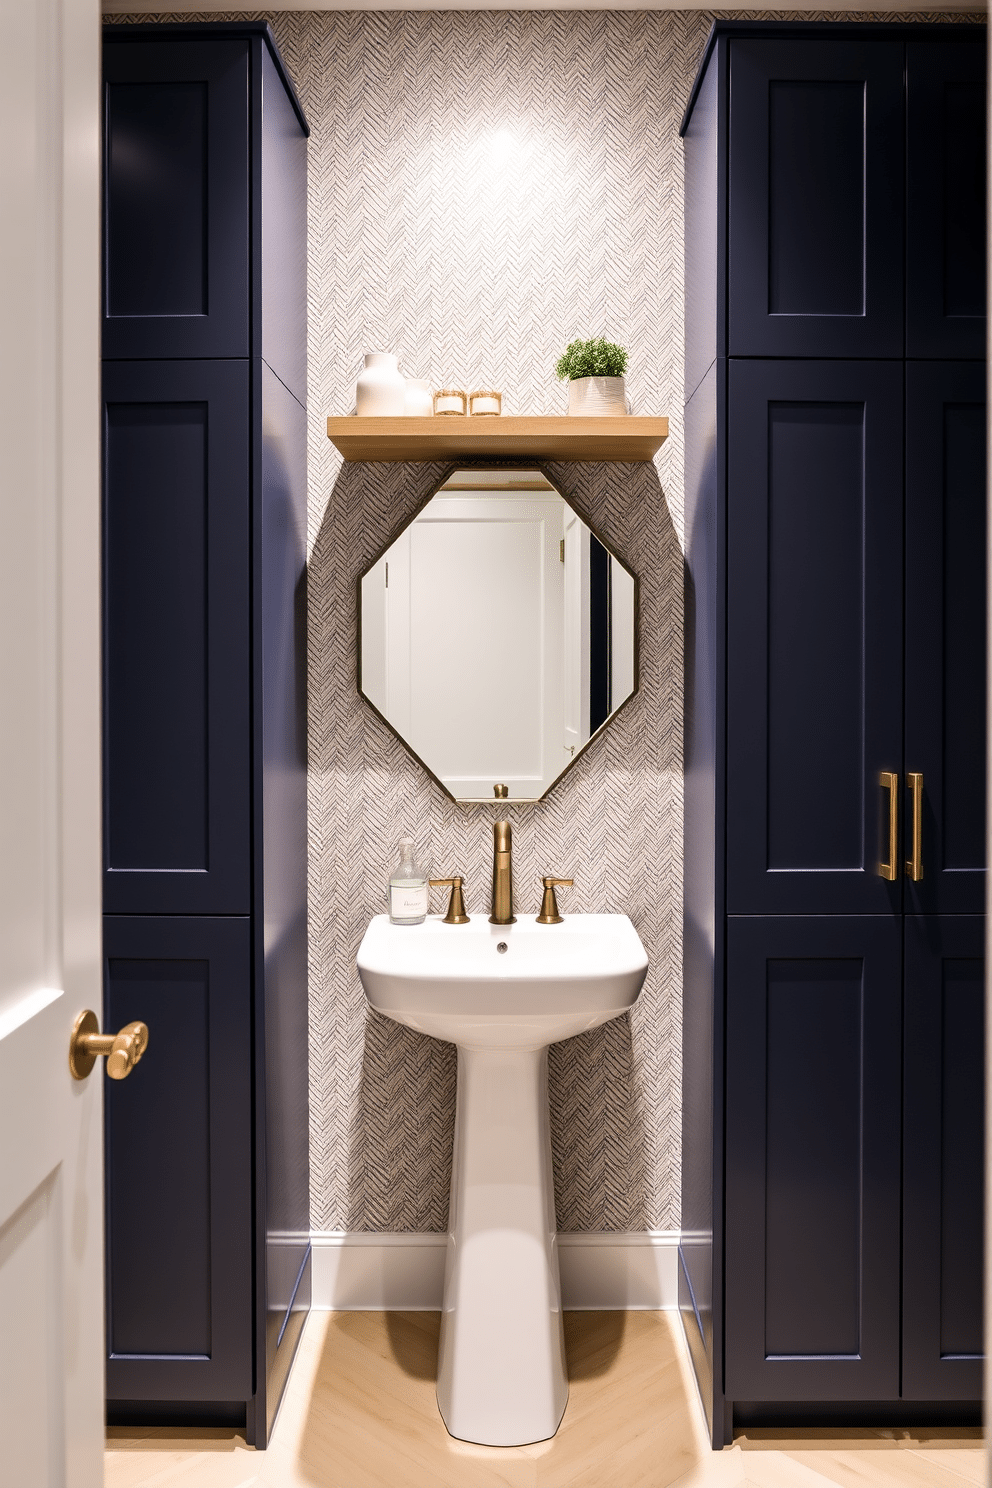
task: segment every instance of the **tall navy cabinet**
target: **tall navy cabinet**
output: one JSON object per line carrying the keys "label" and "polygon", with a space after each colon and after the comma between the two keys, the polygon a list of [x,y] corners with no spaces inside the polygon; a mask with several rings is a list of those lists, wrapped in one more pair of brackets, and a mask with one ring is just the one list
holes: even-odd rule
{"label": "tall navy cabinet", "polygon": [[730,1440],[735,1424],[978,1421],[982,1363],[983,1001],[985,774],[985,30],[972,26],[740,23],[715,23],[686,112],[686,735],[682,1315],[716,1446]]}
{"label": "tall navy cabinet", "polygon": [[142,1018],[151,1032],[141,1078],[107,1088],[107,1390],[109,1419],[126,1423],[244,1423],[250,1442],[264,1447],[309,1304],[306,868],[306,120],[266,23],[106,26],[104,33],[104,1027]]}

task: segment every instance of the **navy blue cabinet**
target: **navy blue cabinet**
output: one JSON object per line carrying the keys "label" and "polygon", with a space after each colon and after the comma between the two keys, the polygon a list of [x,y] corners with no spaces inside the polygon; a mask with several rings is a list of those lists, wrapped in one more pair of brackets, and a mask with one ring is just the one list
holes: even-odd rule
{"label": "navy blue cabinet", "polygon": [[[985,368],[982,362],[908,362],[906,368],[906,437],[905,770],[923,775],[920,826],[922,879],[905,878],[906,910],[925,914],[981,914],[985,907],[985,721],[986,589]],[[903,791],[907,841],[912,837],[913,802]]]}
{"label": "navy blue cabinet", "polygon": [[726,1390],[736,1400],[879,1400],[898,1396],[900,1291],[898,1261],[900,1230],[900,1105],[901,941],[895,916],[730,918],[728,940],[726,1204]]}
{"label": "navy blue cabinet", "polygon": [[247,357],[249,353],[249,124],[250,48],[242,38],[202,40],[160,37],[154,46],[130,37],[125,27],[106,32],[103,64],[105,109],[104,280],[104,356],[111,358]]}
{"label": "navy blue cabinet", "polygon": [[985,358],[986,68],[983,49],[970,42],[942,42],[910,42],[906,47],[907,115],[907,287],[906,356],[913,358]]}
{"label": "navy blue cabinet", "polygon": [[900,768],[902,724],[902,573],[903,569],[902,366],[893,362],[731,361],[728,369],[727,582],[727,907],[731,914],[879,913],[899,907],[900,887],[879,877],[881,800],[879,772]]}
{"label": "navy blue cabinet", "polygon": [[248,917],[105,916],[105,1024],[115,1028],[139,1018],[150,1026],[149,1062],[142,1065],[143,1079],[108,1083],[106,1104],[108,1304],[108,1396],[119,1400],[158,1401],[179,1398],[210,1402],[247,1400],[252,1392],[251,1311],[251,1230],[245,1219],[250,1212],[252,1179],[251,1145],[244,1139],[251,1126],[251,926]]}
{"label": "navy blue cabinet", "polygon": [[250,617],[248,484],[251,453],[248,361],[105,362],[103,382],[105,483],[104,563],[105,643],[104,723],[105,909],[106,913],[249,914],[251,906],[250,855]]}
{"label": "navy blue cabinet", "polygon": [[903,110],[904,43],[849,35],[843,38],[735,40],[731,44],[733,106],[730,112],[729,247],[729,355],[738,356],[901,357],[903,350]]}
{"label": "navy blue cabinet", "polygon": [[909,1400],[980,1400],[982,1393],[984,1118],[984,919],[980,916],[912,916],[905,919],[903,1334],[902,1395]]}
{"label": "navy blue cabinet", "polygon": [[716,22],[683,124],[686,153],[686,635],[683,1187],[680,1307],[716,1446],[739,1424],[977,1421],[980,1396],[984,1041],[981,998],[985,883],[985,708],[984,27]]}
{"label": "navy blue cabinet", "polygon": [[141,1018],[150,1026],[149,1052],[135,1076],[109,1092],[107,1112],[107,1398],[112,1422],[243,1424],[250,1442],[264,1447],[309,1305],[306,848],[306,122],[266,23],[108,26],[104,33],[104,793],[105,1027]]}

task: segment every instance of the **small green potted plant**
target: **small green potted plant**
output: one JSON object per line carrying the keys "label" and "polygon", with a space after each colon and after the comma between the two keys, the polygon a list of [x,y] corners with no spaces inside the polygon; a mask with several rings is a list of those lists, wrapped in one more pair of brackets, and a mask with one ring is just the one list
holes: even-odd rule
{"label": "small green potted plant", "polygon": [[627,351],[620,346],[599,338],[585,341],[577,339],[570,343],[556,365],[557,379],[569,381],[568,414],[582,416],[611,416],[626,415],[627,409],[624,376],[628,359]]}

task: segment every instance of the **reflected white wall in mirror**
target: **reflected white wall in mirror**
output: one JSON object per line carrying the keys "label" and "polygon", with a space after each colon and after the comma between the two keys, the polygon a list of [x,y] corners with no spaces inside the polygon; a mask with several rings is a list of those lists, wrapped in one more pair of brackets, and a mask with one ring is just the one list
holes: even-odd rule
{"label": "reflected white wall in mirror", "polygon": [[540,799],[594,735],[635,691],[636,580],[620,559],[610,551],[540,469],[488,468],[455,470],[361,579],[361,692],[453,798],[463,801],[493,801],[495,784],[506,784],[511,800]]}

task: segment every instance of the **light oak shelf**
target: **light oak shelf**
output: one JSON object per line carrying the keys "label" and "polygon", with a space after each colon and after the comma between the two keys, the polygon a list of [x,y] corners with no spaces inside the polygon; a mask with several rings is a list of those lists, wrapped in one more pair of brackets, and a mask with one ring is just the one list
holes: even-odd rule
{"label": "light oak shelf", "polygon": [[532,417],[510,416],[487,417],[450,415],[426,417],[327,417],[327,435],[347,461],[427,461],[476,456],[522,456],[563,461],[638,462],[651,460],[668,435],[667,417]]}

